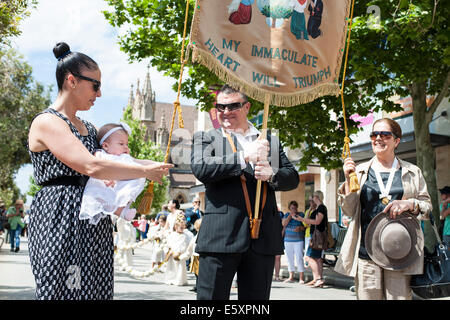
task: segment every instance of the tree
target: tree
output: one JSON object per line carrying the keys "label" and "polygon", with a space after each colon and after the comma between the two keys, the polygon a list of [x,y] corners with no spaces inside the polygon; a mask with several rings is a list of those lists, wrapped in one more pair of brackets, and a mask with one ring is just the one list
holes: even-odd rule
{"label": "tree", "polygon": [[1,143],[0,162],[0,190],[6,190],[11,189],[14,185],[14,176],[23,163],[30,163],[30,159],[27,146],[28,130],[33,116],[47,107],[50,103],[50,89],[45,89],[43,85],[35,81],[32,76],[32,69],[14,49],[0,51],[0,97],[0,139]]}
{"label": "tree", "polygon": [[[396,96],[412,96],[413,102],[417,158],[417,164],[423,171],[433,202],[435,221],[439,221],[437,207],[437,192],[434,169],[434,152],[431,146],[428,127],[437,106],[448,94],[450,52],[448,30],[449,2],[420,0],[414,2],[406,0],[361,0],[356,2],[344,92],[347,115],[358,114],[362,116],[382,110],[389,112],[402,110],[400,106],[391,100]],[[150,63],[168,76],[178,79],[180,64],[181,35],[183,31],[185,0],[104,0],[112,7],[112,11],[104,11],[105,18],[115,27],[121,27],[127,24],[131,25],[127,33],[119,38],[120,49],[127,53],[132,61],[150,58]],[[279,130],[280,141],[290,148],[303,148],[303,154],[298,166],[302,171],[310,163],[316,162],[327,169],[342,167],[341,154],[344,136],[341,100],[331,96],[324,96],[310,103],[289,108],[271,107],[268,126]],[[182,93],[186,96],[198,100],[204,109],[210,108],[212,98],[208,89],[211,85],[220,83],[217,77],[202,66],[189,64],[189,79],[183,80]],[[434,242],[430,226],[426,223],[427,247],[433,246]],[[379,22],[368,10],[372,6],[378,7],[382,18]],[[255,115],[263,108],[261,103],[252,101],[251,114]],[[358,131],[356,123],[348,118],[349,136]],[[432,106],[426,107],[426,96],[436,96]],[[189,29],[193,10],[190,10]],[[195,1],[191,0],[190,4],[192,8]]]}
{"label": "tree", "polygon": [[[147,141],[146,136],[146,128],[139,120],[133,119],[131,106],[128,106],[124,112],[122,121],[126,122],[130,126],[132,133],[129,137],[129,147],[131,156],[137,159],[147,159],[160,162],[164,162],[164,155],[161,149],[151,141]],[[153,191],[154,195],[152,203],[152,214],[155,214],[160,211],[163,204],[167,202],[167,190],[169,183],[167,177],[163,177],[162,185],[155,183]],[[131,207],[133,208],[137,208],[141,200],[148,185],[149,181],[147,181],[144,191],[139,195]]]}
{"label": "tree", "polygon": [[21,20],[30,14],[27,8],[32,8],[36,6],[38,0],[10,0],[6,1],[0,1],[0,44],[4,44],[8,42],[8,38],[12,36],[16,36],[20,34],[20,31],[18,27]]}
{"label": "tree", "polygon": [[33,176],[30,176],[29,179],[30,184],[29,188],[27,192],[27,195],[34,197],[38,191],[42,189],[42,186],[36,184],[36,182]]}

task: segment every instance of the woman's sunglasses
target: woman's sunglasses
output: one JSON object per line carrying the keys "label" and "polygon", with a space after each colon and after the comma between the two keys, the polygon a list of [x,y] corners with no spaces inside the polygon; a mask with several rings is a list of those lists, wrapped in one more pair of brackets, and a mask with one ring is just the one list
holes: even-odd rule
{"label": "woman's sunglasses", "polygon": [[372,140],[376,140],[377,136],[380,136],[382,140],[383,139],[387,139],[391,137],[392,135],[394,138],[396,137],[395,134],[389,131],[373,131],[370,133],[370,137]]}
{"label": "woman's sunglasses", "polygon": [[73,73],[72,74],[72,75],[81,79],[86,80],[92,82],[93,82],[93,88],[95,92],[98,92],[101,86],[101,82],[95,79],[90,78],[85,76]]}
{"label": "woman's sunglasses", "polygon": [[223,112],[224,112],[227,108],[230,112],[241,108],[248,102],[234,102],[236,103],[222,104],[216,103],[215,107],[216,107],[218,111]]}

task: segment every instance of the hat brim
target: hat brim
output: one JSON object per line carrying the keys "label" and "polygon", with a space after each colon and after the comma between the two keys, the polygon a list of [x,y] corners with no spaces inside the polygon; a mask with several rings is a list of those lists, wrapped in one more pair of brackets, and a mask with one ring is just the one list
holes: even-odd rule
{"label": "hat brim", "polygon": [[[421,229],[419,221],[411,213],[405,212],[400,215],[395,219],[391,219],[388,213],[381,212],[372,219],[367,229],[365,237],[365,244],[368,255],[376,264],[385,269],[390,270],[401,270],[410,266],[420,258],[421,252],[424,245],[424,240],[423,233]],[[411,248],[408,254],[404,257],[400,259],[395,259],[386,255],[382,249],[380,238],[381,232],[388,223],[400,223],[405,227],[409,234],[411,239]]]}

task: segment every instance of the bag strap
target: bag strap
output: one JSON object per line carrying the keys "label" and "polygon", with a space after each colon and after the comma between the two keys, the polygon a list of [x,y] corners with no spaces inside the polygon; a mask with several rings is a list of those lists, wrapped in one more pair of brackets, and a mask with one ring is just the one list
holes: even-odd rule
{"label": "bag strap", "polygon": [[431,212],[430,213],[430,222],[436,236],[436,238],[440,246],[442,243],[442,241],[438,231],[434,222],[434,218]]}
{"label": "bag strap", "polygon": [[[241,174],[240,179],[244,195],[246,206],[247,211],[250,221],[252,221],[253,216],[248,191],[244,174]],[[262,200],[261,213],[263,210],[266,202],[267,194],[267,183],[263,183],[263,196]],[[233,153],[236,153],[237,151],[236,147],[232,138],[229,133],[225,132],[225,134],[230,145],[232,149]]]}

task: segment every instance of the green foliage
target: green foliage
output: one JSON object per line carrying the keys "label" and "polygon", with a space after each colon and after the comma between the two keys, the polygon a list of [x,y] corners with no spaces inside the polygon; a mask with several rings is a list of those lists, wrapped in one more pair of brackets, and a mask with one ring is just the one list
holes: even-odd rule
{"label": "green foliage", "polygon": [[[150,141],[146,141],[146,130],[145,126],[141,124],[139,120],[133,119],[131,107],[129,105],[124,112],[122,121],[127,123],[130,127],[133,133],[129,136],[129,147],[131,156],[137,159],[145,159],[160,162],[164,162],[164,153],[159,147],[159,146]],[[164,177],[161,185],[155,183],[153,192],[154,196],[152,203],[152,213],[155,214],[160,211],[162,205],[167,202],[168,197],[167,192],[169,184],[167,177]],[[133,208],[137,208],[147,188],[149,181],[147,181],[145,189],[137,198],[131,207]]]}
{"label": "green foliage", "polygon": [[0,199],[5,203],[6,207],[12,206],[16,199],[21,198],[25,201],[26,201],[26,197],[20,195],[20,191],[18,187],[14,184],[8,188],[0,189]]}
{"label": "green foliage", "polygon": [[[449,67],[449,30],[447,21],[449,14],[448,2],[440,1],[436,11],[433,1],[423,0],[414,2],[401,0],[356,0],[354,20],[344,91],[346,112],[347,116],[354,114],[365,116],[371,111],[383,110],[388,112],[400,110],[400,106],[391,101],[392,96],[406,96],[410,94],[409,87],[415,81],[426,81],[428,94],[433,95],[440,91]],[[174,79],[178,79],[180,68],[180,54],[186,1],[181,0],[105,0],[112,9],[104,12],[105,17],[113,27],[129,26],[127,32],[119,38],[120,49],[128,54],[130,61],[138,61],[149,57],[152,65]],[[339,97],[325,96],[307,104],[288,108],[272,107],[268,125],[270,128],[279,129],[280,139],[287,146],[293,148],[304,148],[302,158],[297,166],[304,170],[309,163],[316,162],[327,169],[342,167],[341,154],[345,135],[341,102]],[[182,92],[184,96],[198,100],[201,107],[207,110],[212,107],[209,87],[222,83],[217,77],[202,65],[189,64],[187,68],[189,77],[183,81]],[[381,13],[380,27],[373,27],[373,15],[367,13],[367,8],[372,5],[379,6]],[[252,100],[251,115],[255,115],[263,109],[262,103]],[[358,131],[356,123],[348,118],[349,135],[354,134]],[[188,31],[192,20],[194,1],[191,0],[188,21]],[[176,91],[176,80],[172,86]]]}
{"label": "green foliage", "polygon": [[29,196],[34,197],[38,191],[42,189],[42,186],[37,185],[33,176],[32,175],[29,177],[30,187],[29,185],[29,190],[27,191],[27,195],[31,195]]}
{"label": "green foliage", "polygon": [[22,19],[30,14],[27,8],[32,8],[36,6],[38,0],[9,0],[5,1],[0,1],[0,44],[8,43],[8,37],[20,35],[19,24]]}
{"label": "green foliage", "polygon": [[10,49],[5,51],[0,51],[0,139],[1,143],[0,162],[0,190],[13,190],[14,182],[13,183],[14,176],[23,163],[30,163],[27,145],[28,131],[33,116],[47,107],[50,103],[50,89],[45,89],[43,85],[35,81],[32,76],[32,69],[15,50]]}

